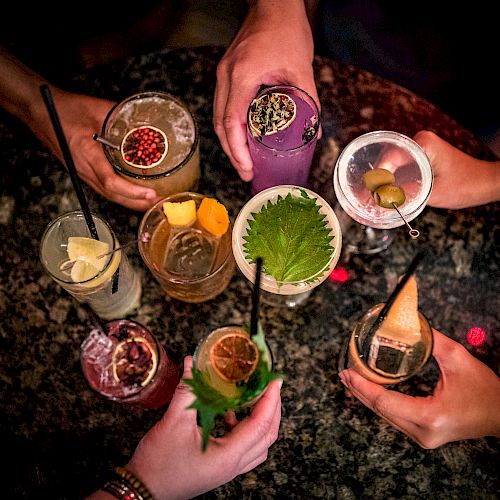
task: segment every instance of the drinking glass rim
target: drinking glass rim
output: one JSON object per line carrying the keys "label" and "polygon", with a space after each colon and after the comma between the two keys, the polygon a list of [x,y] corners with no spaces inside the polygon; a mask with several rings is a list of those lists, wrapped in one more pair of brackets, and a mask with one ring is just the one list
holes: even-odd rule
{"label": "drinking glass rim", "polygon": [[[167,196],[158,201],[149,209],[145,213],[139,225],[139,235],[143,234],[144,225],[146,221],[152,213],[158,210],[163,214],[163,203],[177,197],[187,197],[190,199],[201,197],[201,199],[209,197],[210,196],[200,193],[187,191],[185,192],[175,193]],[[229,249],[223,261],[219,267],[206,276],[195,278],[182,278],[181,280],[175,275],[164,270],[161,273],[161,277],[165,276],[173,283],[181,282],[184,284],[195,284],[211,278],[222,271],[226,265],[229,259],[231,259],[233,255],[231,243],[229,245]],[[138,246],[141,257],[150,269],[154,268],[146,256],[143,251],[143,246],[151,244],[151,238],[147,243],[143,243],[139,238]],[[229,232],[229,236],[232,240],[232,224],[230,219],[230,223],[227,232]],[[226,233],[220,237],[220,239],[224,237]]]}
{"label": "drinking glass rim", "polygon": [[[376,223],[367,212],[359,209],[351,201],[340,181],[340,165],[345,158],[353,154],[361,147],[384,142],[388,142],[402,148],[401,142],[406,145],[408,151],[415,160],[421,173],[427,169],[430,174],[430,181],[428,189],[425,193],[420,203],[411,211],[405,210],[405,204],[398,207],[403,216],[409,221],[413,220],[424,209],[431,194],[434,180],[433,170],[430,161],[422,147],[415,141],[409,137],[401,133],[388,130],[376,130],[361,135],[351,140],[340,153],[335,164],[333,175],[333,181],[334,189],[337,194],[337,199],[342,207],[344,202],[357,216],[368,221]],[[396,210],[383,220],[387,225],[397,221],[398,225],[393,227],[398,227],[405,224]],[[371,141],[372,137],[381,139]],[[337,187],[340,191],[341,197],[337,191]]]}
{"label": "drinking glass rim", "polygon": [[[321,123],[320,111],[318,105],[313,97],[306,91],[296,86],[287,84],[277,84],[260,89],[252,100],[251,102],[263,93],[267,92],[274,89],[281,88],[292,89],[302,93],[310,99],[313,103],[318,121],[318,125],[316,129],[315,134],[311,140],[297,147],[285,150],[280,150],[270,146],[268,146],[262,142],[258,141],[261,146],[267,150],[278,153],[288,152],[287,153],[298,151],[303,149],[307,146],[314,143],[318,136]],[[249,123],[249,114],[250,104],[247,111],[247,131],[252,135]]]}
{"label": "drinking glass rim", "polygon": [[380,377],[384,377],[388,379],[393,379],[395,383],[405,380],[415,375],[427,364],[432,356],[434,345],[434,337],[430,323],[426,316],[419,309],[418,312],[419,319],[422,319],[426,326],[427,326],[430,333],[430,345],[427,353],[417,371],[406,375],[394,375],[383,373],[383,374],[369,366],[361,356],[359,349],[359,335],[354,335],[354,333],[359,323],[371,313],[380,312],[385,303],[383,302],[373,306],[367,311],[363,315],[355,324],[352,334],[354,337],[354,345],[358,356],[364,367],[371,373]]}
{"label": "drinking glass rim", "polygon": [[178,171],[189,162],[195,153],[198,147],[200,138],[199,135],[199,127],[196,118],[183,100],[165,91],[145,91],[135,93],[115,104],[108,112],[104,120],[101,131],[101,136],[106,137],[106,126],[112,114],[119,106],[131,101],[146,97],[153,97],[158,96],[166,100],[168,99],[173,101],[186,110],[191,117],[194,127],[195,135],[193,143],[187,156],[179,163],[167,171],[154,174],[147,175],[131,172],[125,169],[121,165],[116,165],[109,151],[110,148],[104,144],[100,144],[106,157],[112,168],[122,174],[132,178],[146,180],[155,180],[160,178],[169,177]]}
{"label": "drinking glass rim", "polygon": [[[97,279],[105,273],[109,268],[115,256],[115,252],[110,254],[106,263],[102,270],[97,274],[91,278],[83,281],[76,281],[63,279],[55,275],[45,264],[42,255],[42,247],[49,230],[59,221],[72,215],[81,215],[82,219],[86,219],[82,210],[74,210],[72,211],[63,213],[51,221],[46,227],[41,237],[39,249],[39,259],[47,273],[57,282],[58,282],[70,285],[82,285]],[[100,220],[108,230],[113,240],[113,245],[109,252],[116,250],[117,239],[111,227],[107,221],[97,214],[91,211],[91,216]]]}
{"label": "drinking glass rim", "polygon": [[[258,193],[247,201],[238,214],[233,229],[233,236],[232,240],[233,252],[237,265],[248,280],[254,284],[256,264],[249,262],[245,255],[242,242],[244,233],[248,225],[248,221],[251,214],[261,208],[269,201],[277,199],[279,195],[285,196],[294,191],[304,191],[311,197],[316,199],[320,204],[320,213],[325,215],[330,227],[330,231],[334,236],[334,249],[328,261],[323,268],[307,279],[296,281],[279,281],[263,272],[261,276],[261,287],[265,290],[274,293],[281,293],[269,290],[268,286],[274,289],[287,285],[298,286],[298,290],[294,293],[289,293],[285,295],[292,295],[303,292],[299,287],[319,280],[312,288],[318,285],[327,278],[327,270],[335,266],[340,256],[342,241],[340,224],[332,207],[325,199],[311,189],[294,185],[278,185],[266,189]],[[274,191],[279,191],[274,198],[268,195]],[[241,235],[235,234],[241,226]]]}

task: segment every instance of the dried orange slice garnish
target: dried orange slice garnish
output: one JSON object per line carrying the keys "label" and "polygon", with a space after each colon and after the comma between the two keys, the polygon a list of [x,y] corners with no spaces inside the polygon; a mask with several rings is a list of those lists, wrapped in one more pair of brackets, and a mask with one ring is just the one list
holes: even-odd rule
{"label": "dried orange slice garnish", "polygon": [[223,380],[234,383],[246,380],[250,377],[255,370],[259,359],[259,352],[257,347],[250,338],[250,337],[242,333],[228,333],[216,341],[210,348],[210,361],[213,368],[216,372]]}
{"label": "dried orange slice garnish", "polygon": [[230,223],[227,209],[219,202],[213,198],[204,198],[201,203],[198,209],[197,214],[198,221],[202,228],[216,236],[222,236],[227,232]]}
{"label": "dried orange slice garnish", "polygon": [[116,345],[112,358],[113,376],[116,381],[122,383],[128,387],[140,386],[144,387],[150,382],[156,373],[158,360],[156,351],[152,349],[150,344],[143,337],[135,337],[123,341]]}
{"label": "dried orange slice garnish", "polygon": [[296,116],[296,105],[294,100],[287,94],[271,92],[263,95],[258,98],[253,100],[249,108],[249,122],[252,133],[256,136],[265,136],[274,134],[287,128],[294,120]]}

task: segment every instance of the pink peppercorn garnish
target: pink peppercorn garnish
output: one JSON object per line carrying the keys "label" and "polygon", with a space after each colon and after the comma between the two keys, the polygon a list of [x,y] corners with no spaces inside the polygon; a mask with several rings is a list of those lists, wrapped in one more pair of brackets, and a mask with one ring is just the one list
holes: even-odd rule
{"label": "pink peppercorn garnish", "polygon": [[133,129],[127,133],[122,142],[121,152],[125,162],[135,167],[144,169],[151,168],[155,166],[162,161],[166,154],[168,149],[168,141],[166,136],[163,131],[155,127],[148,126]]}

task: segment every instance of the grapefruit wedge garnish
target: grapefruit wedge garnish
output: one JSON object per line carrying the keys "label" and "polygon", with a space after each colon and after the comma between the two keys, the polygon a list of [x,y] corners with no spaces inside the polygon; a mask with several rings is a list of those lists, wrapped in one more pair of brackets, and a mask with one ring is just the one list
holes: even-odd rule
{"label": "grapefruit wedge garnish", "polygon": [[386,316],[376,334],[377,336],[386,338],[411,345],[421,340],[421,330],[418,309],[418,296],[417,283],[415,278],[412,274],[394,301]]}

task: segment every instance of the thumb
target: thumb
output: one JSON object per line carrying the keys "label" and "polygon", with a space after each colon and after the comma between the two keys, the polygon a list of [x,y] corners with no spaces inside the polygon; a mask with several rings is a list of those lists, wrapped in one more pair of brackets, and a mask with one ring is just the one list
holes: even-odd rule
{"label": "thumb", "polygon": [[186,356],[184,359],[184,363],[183,374],[181,379],[177,386],[168,410],[168,413],[173,416],[182,413],[185,418],[191,418],[196,419],[196,411],[192,410],[189,411],[189,415],[186,414],[186,409],[196,400],[189,385],[185,383],[184,379],[191,379],[192,375],[191,370],[193,366],[193,360],[192,356]]}

